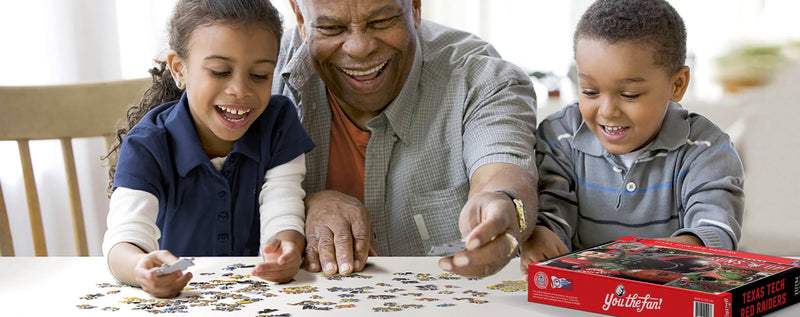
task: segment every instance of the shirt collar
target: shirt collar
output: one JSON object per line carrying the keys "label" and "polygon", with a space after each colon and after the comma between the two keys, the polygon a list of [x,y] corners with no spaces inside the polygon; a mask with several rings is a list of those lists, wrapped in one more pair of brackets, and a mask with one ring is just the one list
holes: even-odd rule
{"label": "shirt collar", "polygon": [[[686,119],[688,116],[688,111],[684,109],[677,103],[670,101],[667,111],[660,130],[655,138],[648,147],[648,151],[664,149],[670,151],[682,146],[689,137],[690,128],[689,123]],[[590,155],[597,156],[602,156],[607,153],[592,131],[582,122],[577,131],[574,137],[573,145],[575,149]]]}
{"label": "shirt collar", "polygon": [[419,85],[422,81],[420,80],[422,72],[422,51],[419,39],[416,46],[413,64],[408,76],[400,92],[386,108],[384,112],[393,130],[400,139],[406,142],[410,141],[412,130],[412,119],[416,111],[419,100]]}
{"label": "shirt collar", "polygon": [[[188,101],[186,92],[184,92],[164,121],[164,125],[171,137],[171,141],[170,148],[174,150],[172,154],[174,157],[177,170],[181,176],[185,176],[194,168],[201,165],[206,165],[210,168],[214,169],[207,154],[204,150],[201,143],[188,106]],[[234,147],[228,155],[229,158],[235,153],[240,153],[254,160],[258,161],[259,157],[259,144],[260,119],[256,120],[242,137],[234,143]]]}
{"label": "shirt collar", "polygon": [[304,91],[305,86],[314,80],[322,81],[317,74],[311,62],[311,57],[307,46],[304,42],[303,44],[296,27],[292,34],[290,43],[284,43],[286,47],[287,51],[281,53],[288,54],[292,54],[293,44],[299,42],[301,43],[287,62],[280,75],[288,85],[297,91]]}

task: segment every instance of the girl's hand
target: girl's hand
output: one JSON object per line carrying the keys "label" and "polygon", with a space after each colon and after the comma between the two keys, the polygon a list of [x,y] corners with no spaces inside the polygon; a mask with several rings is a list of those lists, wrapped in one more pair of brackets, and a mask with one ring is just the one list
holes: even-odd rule
{"label": "girl's hand", "polygon": [[136,281],[142,288],[146,292],[155,297],[162,298],[169,298],[177,296],[192,278],[192,274],[189,272],[176,271],[165,275],[157,276],[149,270],[153,268],[159,267],[163,264],[175,264],[179,259],[166,250],[159,250],[148,253],[140,258],[134,269],[134,273]]}
{"label": "girl's hand", "polygon": [[[280,283],[289,282],[297,274],[302,263],[302,254],[303,248],[294,238],[282,239],[278,237],[281,233],[263,247],[262,252],[264,262],[257,265],[252,272],[253,275],[268,281]],[[302,235],[290,229],[302,240]]]}

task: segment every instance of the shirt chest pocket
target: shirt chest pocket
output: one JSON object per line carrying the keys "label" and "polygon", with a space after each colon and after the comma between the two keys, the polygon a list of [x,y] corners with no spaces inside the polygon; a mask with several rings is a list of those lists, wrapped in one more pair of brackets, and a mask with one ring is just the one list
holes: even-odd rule
{"label": "shirt chest pocket", "polygon": [[460,239],[461,235],[458,226],[458,220],[460,212],[467,200],[469,188],[469,183],[468,181],[453,187],[441,190],[417,193],[412,196],[410,204],[411,208],[410,212],[412,227],[416,229],[418,237],[423,249],[422,254],[426,254],[430,247],[436,245]]}

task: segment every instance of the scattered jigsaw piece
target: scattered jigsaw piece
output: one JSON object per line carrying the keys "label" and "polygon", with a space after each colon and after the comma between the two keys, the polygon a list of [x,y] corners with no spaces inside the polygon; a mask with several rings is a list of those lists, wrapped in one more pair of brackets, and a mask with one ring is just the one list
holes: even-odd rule
{"label": "scattered jigsaw piece", "polygon": [[527,291],[527,281],[523,280],[517,280],[513,281],[504,281],[501,283],[493,285],[486,287],[489,289],[500,290],[504,292],[510,292]]}
{"label": "scattered jigsaw piece", "polygon": [[465,250],[465,241],[462,240],[458,241],[454,241],[435,246],[432,246],[428,253],[429,256],[439,256],[446,257],[451,256],[457,253]]}
{"label": "scattered jigsaw piece", "polygon": [[160,267],[152,268],[150,271],[154,273],[157,277],[162,275],[171,273],[175,271],[182,271],[195,264],[193,262],[194,258],[182,258],[172,265],[164,264]]}

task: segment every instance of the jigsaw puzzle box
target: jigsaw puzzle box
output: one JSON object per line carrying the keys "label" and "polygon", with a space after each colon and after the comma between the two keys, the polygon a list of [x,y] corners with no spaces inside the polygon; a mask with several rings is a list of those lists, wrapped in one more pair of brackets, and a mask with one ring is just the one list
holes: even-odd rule
{"label": "jigsaw puzzle box", "polygon": [[650,239],[627,237],[529,265],[528,301],[617,316],[693,316],[697,317],[726,316],[759,316],[796,303],[800,298],[800,261],[784,258],[682,244]]}

